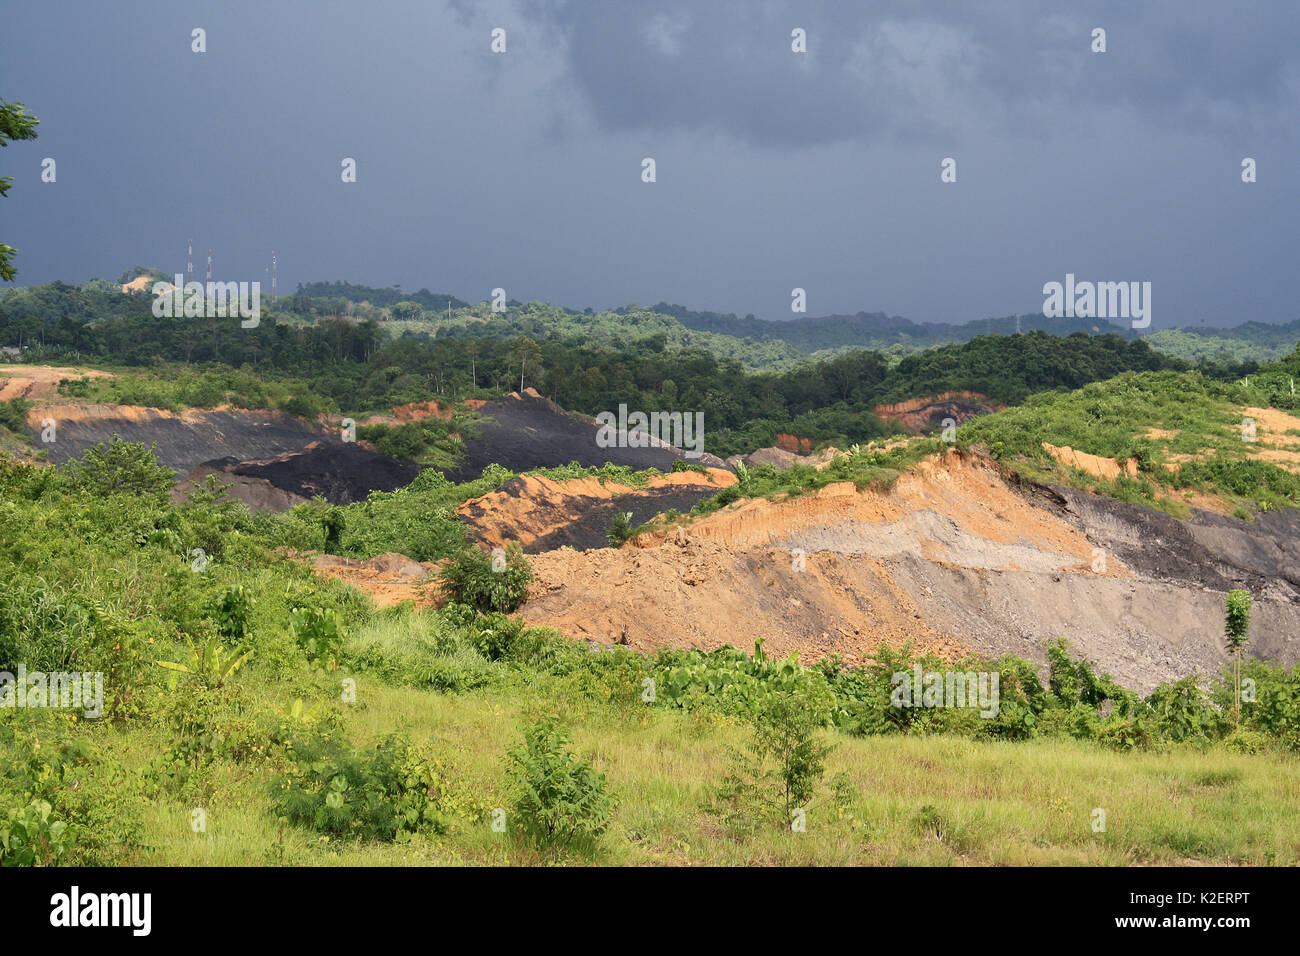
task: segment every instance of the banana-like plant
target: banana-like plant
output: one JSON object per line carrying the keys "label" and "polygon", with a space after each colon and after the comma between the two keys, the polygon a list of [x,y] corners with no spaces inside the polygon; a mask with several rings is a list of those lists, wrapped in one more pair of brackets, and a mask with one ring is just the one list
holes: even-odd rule
{"label": "banana-like plant", "polygon": [[220,687],[243,665],[252,654],[251,650],[237,656],[237,649],[226,650],[214,637],[209,637],[200,650],[191,646],[191,661],[187,664],[165,661],[154,661],[155,664],[168,670],[195,675],[207,681],[215,679],[215,686]]}
{"label": "banana-like plant", "polygon": [[741,488],[747,488],[751,479],[750,471],[744,462],[737,462],[735,468],[735,472],[737,479],[737,485]]}
{"label": "banana-like plant", "polygon": [[296,698],[288,710],[276,706],[277,711],[295,723],[309,725],[315,722],[317,714],[321,707],[323,702],[317,702],[310,710],[306,712],[304,702],[301,698]]}

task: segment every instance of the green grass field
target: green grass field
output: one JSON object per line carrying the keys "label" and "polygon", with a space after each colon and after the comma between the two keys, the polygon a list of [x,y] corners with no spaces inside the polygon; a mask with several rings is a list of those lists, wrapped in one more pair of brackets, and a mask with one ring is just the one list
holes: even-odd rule
{"label": "green grass field", "polygon": [[[1175,747],[1163,752],[1116,753],[1093,743],[1062,739],[1009,742],[902,736],[857,738],[826,732],[836,745],[827,762],[827,777],[845,773],[851,785],[846,801],[827,793],[808,808],[805,833],[772,827],[742,838],[730,835],[704,811],[711,785],[726,773],[729,749],[743,746],[747,729],[736,719],[627,705],[572,707],[575,751],[590,757],[618,800],[611,826],[591,849],[543,852],[507,833],[492,832],[489,818],[460,820],[444,836],[417,835],[407,844],[328,840],[313,830],[279,824],[266,787],[277,761],[272,754],[214,763],[200,791],[187,799],[153,796],[139,806],[147,848],[124,850],[114,862],[171,866],[246,865],[598,864],[615,865],[1121,865],[1204,864],[1293,865],[1300,861],[1300,761],[1280,753],[1241,755],[1215,747]],[[356,704],[333,703],[345,733],[360,742],[397,730],[429,749],[468,799],[482,808],[508,807],[503,757],[527,708],[554,706],[547,693],[512,684],[453,696],[361,680]],[[159,731],[94,726],[88,736],[138,776],[170,741]],[[298,687],[261,685],[258,695],[287,706]],[[192,812],[199,807],[206,813],[205,833],[192,829]],[[1104,832],[1094,832],[1095,810],[1105,811]]]}

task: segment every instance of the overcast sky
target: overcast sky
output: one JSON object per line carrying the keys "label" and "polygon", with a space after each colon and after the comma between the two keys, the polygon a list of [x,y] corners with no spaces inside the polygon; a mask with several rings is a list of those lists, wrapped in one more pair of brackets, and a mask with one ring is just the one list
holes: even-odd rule
{"label": "overcast sky", "polygon": [[[183,271],[186,239],[193,236],[197,273],[211,247],[217,279],[264,280],[275,248],[282,292],[316,279],[448,292],[478,302],[500,285],[513,297],[581,308],[674,301],[694,308],[789,319],[792,287],[806,288],[809,314],[883,311],[922,321],[959,321],[1042,309],[1046,281],[1152,281],[1153,327],[1300,319],[1295,290],[1300,234],[1300,4],[1292,0],[1043,3],[1033,0],[971,3],[670,0],[340,2],[269,0],[44,0],[9,4],[0,16],[0,98],[24,102],[40,118],[39,139],[0,149],[0,173],[17,179],[0,208],[0,240],[17,247],[20,284],[116,276],[136,263]],[[1242,183],[1242,158],[1256,159],[1258,182]],[[956,183],[939,181],[943,158],[956,159]],[[40,181],[43,158],[56,159],[57,182]],[[357,160],[357,182],[341,182],[343,158]],[[642,183],[642,158],[655,158],[657,182]],[[193,28],[206,30],[206,53],[191,52]],[[807,53],[791,51],[793,29],[806,30]],[[491,52],[493,28],[505,29],[506,53]],[[1106,53],[1091,52],[1095,27],[1106,29]]]}

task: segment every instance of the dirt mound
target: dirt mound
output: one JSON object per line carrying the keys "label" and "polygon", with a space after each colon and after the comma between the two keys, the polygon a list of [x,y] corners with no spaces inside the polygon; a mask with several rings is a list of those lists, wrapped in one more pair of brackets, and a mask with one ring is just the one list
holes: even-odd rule
{"label": "dirt mound", "polygon": [[804,571],[795,571],[789,552],[767,550],[733,552],[708,541],[688,541],[684,544],[582,553],[560,550],[533,558],[535,580],[522,614],[526,622],[557,627],[568,635],[613,644],[626,632],[628,645],[649,652],[661,647],[694,647],[708,651],[730,644],[752,652],[754,638],[763,637],[767,653],[783,657],[796,650],[805,664],[837,652],[853,663],[883,641],[898,647],[908,639],[951,660],[963,654],[963,645],[925,623],[912,597],[896,586],[880,562],[832,556],[809,556]]}
{"label": "dirt mound", "polygon": [[[1249,418],[1255,422],[1255,441],[1247,445],[1251,456],[1294,472],[1300,471],[1300,418],[1277,409],[1267,408],[1243,407],[1241,411],[1244,419]],[[1244,424],[1236,426],[1238,431],[1244,433]]]}
{"label": "dirt mound", "polygon": [[679,450],[668,446],[652,447],[600,447],[595,441],[600,428],[594,419],[566,411],[528,387],[522,394],[515,392],[503,399],[485,402],[477,411],[485,420],[477,429],[478,435],[468,439],[464,458],[459,467],[446,473],[450,481],[461,482],[477,478],[488,464],[497,463],[516,473],[540,468],[560,466],[575,461],[584,466],[599,466],[607,462],[642,469],[653,467],[667,472],[677,458],[720,468],[722,461],[709,454],[690,460]]}
{"label": "dirt mound", "polygon": [[[157,280],[146,274],[142,274],[120,286],[121,292],[127,294],[146,292],[152,293],[153,288]],[[171,282],[163,282],[164,292],[172,290],[176,288]]]}
{"label": "dirt mound", "polygon": [[397,425],[432,417],[450,420],[453,416],[453,408],[441,406],[437,400],[424,401],[391,407],[389,414],[379,414],[367,416],[361,424],[380,424]]}
{"label": "dirt mound", "polygon": [[430,417],[436,417],[449,420],[453,417],[453,411],[450,407],[442,408],[436,400],[425,401],[392,407],[392,413],[399,422],[415,421]]}
{"label": "dirt mound", "polygon": [[1079,469],[1104,480],[1114,480],[1122,474],[1135,478],[1140,476],[1136,459],[1127,459],[1122,463],[1115,459],[1098,456],[1076,450],[1067,446],[1057,446],[1042,441],[1042,447],[1062,464]]}
{"label": "dirt mound", "polygon": [[807,454],[812,450],[813,440],[785,433],[777,433],[774,447],[797,454]]}
{"label": "dirt mound", "polygon": [[110,440],[115,434],[128,441],[154,445],[159,462],[185,476],[202,463],[228,457],[243,460],[263,458],[304,447],[310,442],[329,437],[329,433],[298,418],[278,411],[221,409],[176,411],[125,405],[97,405],[80,403],[45,405],[32,408],[27,417],[28,431],[38,444],[43,419],[52,418],[57,426],[57,441],[39,446],[48,449],[50,461],[56,463],[80,456],[89,446]]}
{"label": "dirt mound", "polygon": [[[891,492],[857,491],[851,483],[836,483],[810,494],[778,502],[750,499],[694,522],[688,529],[653,533],[618,551],[548,553],[534,558],[535,586],[524,619],[599,640],[611,640],[626,627],[632,646],[696,646],[707,649],[762,636],[774,654],[799,649],[805,662],[831,652],[859,659],[883,640],[896,646],[908,640],[952,659],[969,647],[957,629],[936,625],[925,610],[936,598],[933,587],[903,588],[892,573],[897,562],[920,557],[922,564],[990,570],[1078,573],[1092,559],[1091,543],[1067,523],[1035,508],[1004,483],[994,469],[953,456],[900,479]],[[1110,575],[1127,575],[1121,561],[1111,563]]]}
{"label": "dirt mound", "polygon": [[227,485],[225,498],[242,500],[252,512],[283,512],[299,504],[307,502],[307,498],[276,486],[266,479],[237,474],[235,470],[241,463],[232,456],[201,464],[175,485],[171,493],[172,500],[179,503],[200,486],[209,475],[217,475],[223,485]]}
{"label": "dirt mound", "polygon": [[393,606],[404,601],[412,601],[417,607],[435,607],[441,604],[436,585],[430,583],[430,576],[436,573],[439,565],[433,562],[417,563],[402,555],[388,552],[365,561],[329,555],[316,555],[312,557],[312,566],[317,574],[333,578],[364,591],[381,607]]}
{"label": "dirt mound", "polygon": [[832,445],[814,454],[802,456],[780,447],[772,446],[759,449],[746,455],[734,455],[727,458],[725,464],[734,469],[739,462],[749,467],[771,464],[779,471],[785,471],[797,465],[806,465],[819,469],[825,468],[834,458],[842,453]]}
{"label": "dirt mound", "polygon": [[[393,458],[358,446],[354,443],[328,443],[315,440],[302,449],[265,459],[240,461],[231,457],[205,462],[191,473],[187,481],[192,484],[200,482],[207,474],[216,473],[224,480],[236,480],[236,486],[227,494],[244,499],[252,510],[280,510],[319,495],[337,506],[363,500],[373,491],[393,491],[410,483],[422,469],[418,464]],[[247,490],[252,500],[239,492]],[[280,507],[281,500],[289,502]]]}
{"label": "dirt mound", "polygon": [[456,510],[470,525],[470,538],[491,548],[503,546],[507,541],[518,540],[526,552],[535,553],[567,546],[580,550],[608,547],[606,531],[618,512],[631,512],[633,527],[673,508],[684,514],[699,501],[711,496],[737,480],[731,472],[721,469],[710,469],[707,475],[696,472],[677,472],[649,479],[643,488],[590,478],[558,481],[535,475],[518,476],[491,493],[466,502]]}
{"label": "dirt mound", "polygon": [[0,401],[8,401],[15,398],[21,398],[34,402],[59,401],[58,383],[64,379],[95,378],[114,377],[109,373],[97,370],[72,367],[60,367],[18,364],[14,365],[0,365]]}
{"label": "dirt mound", "polygon": [[886,494],[868,489],[859,492],[851,482],[836,482],[813,493],[778,501],[747,499],[695,522],[688,531],[692,538],[709,540],[732,549],[763,547],[862,554],[886,559],[915,554],[928,560],[978,568],[1020,570],[1057,570],[1089,565],[1093,546],[1078,530],[1026,502],[993,468],[978,460],[951,453],[940,462],[922,462],[917,471],[903,475]]}
{"label": "dirt mound", "polygon": [[949,391],[935,396],[912,399],[902,402],[875,406],[873,410],[879,418],[896,421],[913,434],[942,427],[945,419],[952,419],[957,425],[976,415],[986,414],[1006,407],[1000,403],[991,401],[984,394],[968,391]]}

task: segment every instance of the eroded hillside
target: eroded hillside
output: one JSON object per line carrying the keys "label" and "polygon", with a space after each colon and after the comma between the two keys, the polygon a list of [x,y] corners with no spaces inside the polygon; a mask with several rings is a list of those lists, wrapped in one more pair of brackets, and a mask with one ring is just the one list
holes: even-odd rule
{"label": "eroded hillside", "polygon": [[644,536],[618,551],[549,551],[534,558],[535,582],[523,611],[525,620],[605,643],[624,640],[636,647],[749,645],[759,636],[775,654],[798,650],[805,663],[831,652],[858,659],[882,641],[897,645],[907,640],[950,657],[966,649],[989,656],[1011,653],[1043,661],[1046,641],[1061,636],[1123,684],[1147,692],[1158,683],[1193,673],[1215,673],[1227,659],[1222,650],[1222,600],[1226,588],[1248,584],[1256,596],[1257,636],[1251,652],[1293,664],[1300,655],[1300,593],[1295,586],[1295,519],[1276,515],[1252,524],[1195,511],[1189,521],[1075,490],[1014,486],[990,463],[953,452],[900,478],[889,492],[861,491],[843,482],[785,501],[746,500],[672,532]]}

